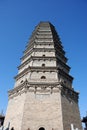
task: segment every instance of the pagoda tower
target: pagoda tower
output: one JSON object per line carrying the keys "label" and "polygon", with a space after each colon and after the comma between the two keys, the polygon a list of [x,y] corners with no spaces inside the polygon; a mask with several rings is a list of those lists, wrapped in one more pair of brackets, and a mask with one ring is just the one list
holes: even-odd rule
{"label": "pagoda tower", "polygon": [[65,55],[65,52],[62,45],[59,37],[56,31],[54,26],[49,22],[40,22],[35,28],[31,36],[21,59],[21,63],[18,67],[18,73],[15,77],[15,84],[13,89],[8,92],[9,96],[9,98],[7,110],[4,125],[5,129],[9,122],[9,125],[10,129],[19,130],[71,130],[71,126],[73,125],[75,129],[77,128],[81,130],[82,129],[80,116],[78,104],[78,97],[79,93],[75,91],[73,87],[72,86],[73,77],[69,74],[70,70],[70,68],[67,64],[67,59]]}

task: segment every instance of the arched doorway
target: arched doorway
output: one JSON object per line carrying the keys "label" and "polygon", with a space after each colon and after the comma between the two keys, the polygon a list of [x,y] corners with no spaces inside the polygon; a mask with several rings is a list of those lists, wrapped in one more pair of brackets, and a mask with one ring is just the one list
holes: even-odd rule
{"label": "arched doorway", "polygon": [[45,130],[45,128],[44,127],[40,127],[39,130]]}

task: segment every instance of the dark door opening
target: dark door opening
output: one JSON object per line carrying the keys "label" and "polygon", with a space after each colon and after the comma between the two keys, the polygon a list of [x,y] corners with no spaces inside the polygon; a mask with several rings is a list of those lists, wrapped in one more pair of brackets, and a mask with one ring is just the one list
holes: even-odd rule
{"label": "dark door opening", "polygon": [[44,127],[40,127],[39,130],[45,130],[45,128]]}

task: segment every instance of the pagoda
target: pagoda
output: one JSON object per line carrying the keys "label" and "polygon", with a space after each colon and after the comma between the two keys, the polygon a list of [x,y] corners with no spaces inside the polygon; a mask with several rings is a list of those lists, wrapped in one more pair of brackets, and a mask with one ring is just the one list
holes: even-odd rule
{"label": "pagoda", "polygon": [[79,93],[75,91],[73,87],[72,88],[73,77],[69,74],[70,70],[70,68],[67,64],[67,60],[68,60],[65,55],[65,51],[64,50],[58,34],[56,31],[55,27],[49,22],[40,22],[35,28],[31,36],[21,59],[21,63],[18,67],[18,73],[15,77],[15,81],[14,88],[8,92],[9,98],[7,110],[5,120],[4,127],[8,126],[8,122],[10,125],[9,124],[10,129],[19,130],[71,130],[71,126],[73,123],[74,128],[78,128],[80,130],[82,129],[80,116],[78,102],[78,97]]}

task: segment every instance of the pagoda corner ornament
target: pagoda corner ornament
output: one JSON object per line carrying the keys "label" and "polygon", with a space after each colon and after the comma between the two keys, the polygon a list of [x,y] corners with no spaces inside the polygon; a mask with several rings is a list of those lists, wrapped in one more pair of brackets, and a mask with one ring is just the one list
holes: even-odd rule
{"label": "pagoda corner ornament", "polygon": [[4,128],[7,128],[9,123],[9,129],[20,130],[74,130],[76,129],[81,130],[82,128],[79,109],[78,103],[79,93],[75,91],[73,87],[72,86],[73,77],[69,74],[70,70],[70,68],[67,64],[67,59],[65,55],[65,51],[64,50],[58,34],[56,31],[55,27],[49,22],[40,22],[35,28],[31,36],[21,59],[21,63],[18,67],[18,73],[15,77],[15,81],[14,88],[8,92],[8,97],[9,99],[6,114],[4,125]]}

